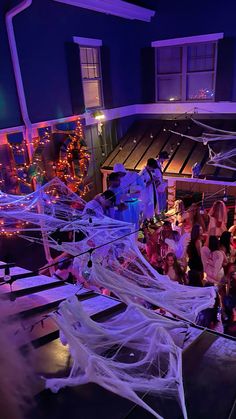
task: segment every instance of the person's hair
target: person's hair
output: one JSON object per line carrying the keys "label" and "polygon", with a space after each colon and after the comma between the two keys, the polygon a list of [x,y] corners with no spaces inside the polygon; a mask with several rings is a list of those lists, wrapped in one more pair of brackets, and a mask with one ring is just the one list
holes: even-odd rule
{"label": "person's hair", "polygon": [[169,155],[167,151],[161,151],[158,156],[159,159],[168,160],[169,159]]}
{"label": "person's hair", "polygon": [[188,281],[190,286],[202,286],[201,279],[201,273],[195,270],[191,270],[191,268],[188,272],[187,277],[188,275]]}
{"label": "person's hair", "polygon": [[103,197],[107,200],[109,199],[113,204],[115,204],[116,198],[115,194],[114,192],[110,190],[108,190],[104,191],[101,195]]}
{"label": "person's hair", "polygon": [[157,168],[157,163],[155,159],[154,158],[150,158],[147,160],[147,164],[150,168],[151,167],[155,169]]}
{"label": "person's hair", "polygon": [[198,239],[199,241],[200,235],[200,230],[201,226],[198,224],[194,224],[191,231],[191,242],[195,243]]}
{"label": "person's hair", "polygon": [[174,207],[175,215],[179,214],[183,214],[185,210],[184,202],[181,200],[176,200],[174,204]]}
{"label": "person's hair", "polygon": [[226,223],[227,221],[227,209],[224,202],[220,200],[216,200],[218,201],[215,201],[212,207],[209,212],[209,215],[216,219],[218,222],[222,222]]}
{"label": "person's hair", "polygon": [[163,224],[163,226],[167,227],[171,227],[171,222],[169,221],[164,221]]}
{"label": "person's hair", "polygon": [[196,241],[200,239],[200,230],[201,226],[198,224],[194,224],[191,231],[191,238],[187,248],[187,253],[190,258],[194,255],[194,250],[196,247]]}
{"label": "person's hair", "polygon": [[177,278],[183,282],[184,282],[183,277],[184,279],[184,274],[180,265],[177,259],[175,254],[171,252],[166,255],[164,267],[164,273],[167,274],[169,266],[167,261],[169,257],[172,257],[174,260],[173,268],[176,274]]}
{"label": "person's hair", "polygon": [[197,203],[193,203],[190,208],[189,211],[190,218],[192,223],[192,225],[197,224],[201,225],[202,219],[201,221],[200,209],[199,205]]}
{"label": "person's hair", "polygon": [[230,254],[230,247],[231,233],[227,231],[226,231],[224,232],[223,232],[220,238],[220,245],[225,247],[227,255],[228,254]]}
{"label": "person's hair", "polygon": [[121,178],[120,177],[120,176],[118,172],[113,172],[109,174],[108,179],[109,183],[111,181],[116,181]]}
{"label": "person's hair", "polygon": [[173,239],[176,243],[177,242],[180,240],[180,235],[178,231],[174,230],[173,231]]}
{"label": "person's hair", "polygon": [[232,273],[236,271],[236,264],[231,262],[227,264],[224,269],[225,275],[225,277],[229,277]]}
{"label": "person's hair", "polygon": [[209,238],[209,244],[208,246],[211,252],[213,252],[219,250],[219,241],[217,237],[213,235],[212,234]]}

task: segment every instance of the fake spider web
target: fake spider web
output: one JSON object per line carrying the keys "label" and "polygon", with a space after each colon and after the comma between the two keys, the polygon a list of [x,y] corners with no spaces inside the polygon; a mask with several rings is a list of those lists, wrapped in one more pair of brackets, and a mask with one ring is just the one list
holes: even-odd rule
{"label": "fake spider web", "polygon": [[[97,289],[105,288],[117,295],[122,301],[129,303],[134,301],[144,305],[152,305],[164,308],[171,313],[189,321],[195,321],[199,312],[214,305],[215,291],[213,287],[205,288],[187,287],[171,281],[168,276],[161,275],[154,270],[140,252],[135,241],[134,225],[103,216],[84,214],[83,209],[85,204],[83,200],[71,191],[58,179],[55,179],[33,193],[24,197],[1,194],[0,202],[1,216],[5,224],[4,228],[15,228],[15,223],[24,223],[18,226],[20,236],[32,241],[43,244],[47,258],[50,259],[50,248],[75,256],[82,253],[83,255],[73,260],[73,268],[77,281],[82,283],[86,281],[88,288]],[[88,262],[91,257],[94,265],[88,269]]]}
{"label": "fake spider web", "polygon": [[169,131],[182,137],[185,137],[208,146],[209,154],[209,158],[206,164],[215,166],[234,171],[236,170],[236,147],[232,148],[232,141],[236,141],[236,132],[223,130],[210,126],[199,121],[191,118],[194,123],[211,132],[203,132],[202,135],[196,137],[184,134],[171,130]]}
{"label": "fake spider web", "polygon": [[[66,385],[75,385],[93,382],[141,406],[160,419],[160,415],[139,397],[138,392],[171,396],[177,398],[180,404],[185,418],[187,418],[182,381],[181,349],[174,343],[181,333],[185,334],[186,326],[181,322],[171,322],[158,318],[156,314],[143,307],[161,307],[178,316],[189,321],[195,321],[199,312],[205,308],[213,306],[215,298],[215,292],[213,287],[206,288],[186,287],[172,281],[166,276],[158,274],[150,265],[140,252],[136,243],[133,225],[119,221],[98,214],[92,215],[84,212],[85,201],[69,190],[59,179],[54,179],[30,195],[24,196],[0,195],[0,207],[5,229],[14,229],[17,222],[20,237],[46,245],[44,250],[52,248],[76,256],[71,266],[79,283],[86,281],[89,288],[99,290],[106,287],[128,305],[127,311],[104,325],[92,324],[78,303],[73,300],[67,301],[60,309],[62,315],[53,314],[57,323],[70,347],[73,360],[73,366],[69,377],[64,379],[54,379],[47,382],[48,387],[55,391]],[[129,364],[122,359],[123,347],[134,353]],[[110,357],[104,356],[103,351],[111,346],[119,347]],[[89,259],[93,264],[88,267]]]}
{"label": "fake spider web", "polygon": [[52,315],[60,329],[62,342],[69,345],[70,352],[73,359],[73,364],[69,376],[65,378],[55,378],[46,380],[46,387],[55,392],[66,386],[74,386],[91,382],[98,384],[108,390],[135,403],[153,414],[157,419],[163,419],[155,409],[141,399],[139,393],[147,393],[151,396],[160,395],[164,397],[171,397],[177,399],[182,410],[183,417],[187,419],[182,378],[182,352],[180,348],[175,342],[181,334],[185,338],[188,328],[184,323],[161,318],[151,311],[136,305],[130,305],[125,312],[104,323],[98,323],[92,320],[84,310],[81,304],[75,296],[60,304],[59,310]]}

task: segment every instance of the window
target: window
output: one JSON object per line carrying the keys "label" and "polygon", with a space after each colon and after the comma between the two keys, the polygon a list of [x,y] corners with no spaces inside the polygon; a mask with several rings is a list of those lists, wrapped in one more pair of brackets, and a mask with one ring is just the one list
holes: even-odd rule
{"label": "window", "polygon": [[180,45],[160,46],[156,48],[156,101],[185,101],[214,100],[215,96],[215,85],[217,54],[217,41],[205,42]]}
{"label": "window", "polygon": [[80,46],[80,53],[81,69],[83,85],[84,99],[86,109],[100,108],[103,106],[102,89],[101,67],[100,64],[100,52],[99,47]]}

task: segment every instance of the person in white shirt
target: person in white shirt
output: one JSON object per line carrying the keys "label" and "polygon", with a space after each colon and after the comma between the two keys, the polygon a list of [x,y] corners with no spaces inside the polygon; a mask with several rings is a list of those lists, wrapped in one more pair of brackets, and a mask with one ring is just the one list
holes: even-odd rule
{"label": "person in white shirt", "polygon": [[200,251],[201,253],[201,257],[204,271],[206,275],[206,280],[209,285],[217,285],[219,286],[224,276],[223,262],[224,260],[223,253],[219,249],[219,239],[215,236],[209,236],[209,246],[203,246]]}
{"label": "person in white shirt", "polygon": [[227,210],[226,206],[224,202],[220,200],[216,200],[218,201],[215,201],[208,214],[210,219],[208,227],[208,235],[215,235],[219,238],[221,236],[223,232],[227,231]]}
{"label": "person in white shirt", "polygon": [[149,158],[145,167],[142,171],[141,171],[139,175],[144,186],[141,193],[141,203],[143,214],[143,219],[150,219],[154,217],[159,212],[158,203],[158,194],[157,189],[160,184],[159,175],[159,171],[155,170],[158,168],[157,161],[153,158]]}
{"label": "person in white shirt", "polygon": [[122,163],[115,164],[113,169],[115,174],[116,172],[120,177],[120,185],[122,192],[123,201],[128,208],[122,212],[122,220],[134,224],[138,228],[139,224],[140,206],[140,195],[142,190],[144,186],[140,177],[137,172],[133,171],[127,171]]}
{"label": "person in white shirt", "polygon": [[115,196],[114,192],[110,190],[106,190],[106,191],[102,193],[95,196],[95,198],[88,202],[87,202],[83,211],[83,215],[85,214],[99,216],[105,215],[109,216],[109,210],[114,207],[115,203]]}
{"label": "person in white shirt", "polygon": [[169,160],[169,156],[167,152],[165,151],[161,151],[158,156],[157,161],[156,159],[157,163],[156,176],[159,182],[157,189],[158,204],[159,212],[165,211],[166,209],[167,204],[166,193],[167,183],[163,178],[163,165],[166,160]]}

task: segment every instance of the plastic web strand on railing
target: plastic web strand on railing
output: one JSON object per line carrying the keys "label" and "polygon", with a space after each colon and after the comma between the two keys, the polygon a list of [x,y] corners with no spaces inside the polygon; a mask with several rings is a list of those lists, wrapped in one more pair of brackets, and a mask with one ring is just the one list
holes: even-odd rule
{"label": "plastic web strand on railing", "polygon": [[97,323],[91,320],[75,296],[60,304],[58,312],[52,314],[63,335],[63,340],[68,343],[73,360],[73,364],[69,377],[63,378],[46,380],[46,387],[56,392],[62,387],[71,386],[93,382],[118,395],[128,399],[147,410],[157,418],[161,419],[160,415],[137,395],[138,392],[177,398],[183,413],[183,418],[187,418],[182,378],[182,351],[174,342],[178,335],[186,335],[188,328],[184,323],[161,318],[152,312],[136,305],[130,305],[125,312],[104,323]]}

